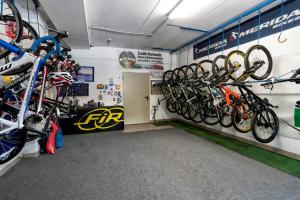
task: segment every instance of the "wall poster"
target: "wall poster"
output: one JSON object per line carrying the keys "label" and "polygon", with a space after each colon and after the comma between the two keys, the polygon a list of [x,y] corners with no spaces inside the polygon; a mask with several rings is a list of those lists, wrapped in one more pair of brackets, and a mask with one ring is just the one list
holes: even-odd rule
{"label": "wall poster", "polygon": [[94,67],[82,66],[81,66],[78,74],[75,79],[75,81],[80,82],[94,82]]}
{"label": "wall poster", "polygon": [[119,57],[119,62],[122,67],[128,69],[144,69],[159,70],[163,70],[164,68],[164,61],[162,53],[152,51],[138,50],[125,50],[120,52]]}

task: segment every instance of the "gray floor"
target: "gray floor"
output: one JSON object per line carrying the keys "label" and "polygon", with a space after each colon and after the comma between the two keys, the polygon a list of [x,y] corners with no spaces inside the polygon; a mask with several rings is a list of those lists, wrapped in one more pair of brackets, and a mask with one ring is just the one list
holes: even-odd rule
{"label": "gray floor", "polygon": [[93,200],[146,200],[150,199],[179,200],[215,200],[219,199],[230,200],[300,200],[300,180],[294,177],[245,157],[178,129],[164,129],[164,130],[129,133],[114,132],[107,134],[65,136],[65,147],[54,156],[44,155],[37,159],[24,159],[0,179],[0,200],[16,199],[29,200],[43,199],[59,200],[63,199],[78,200],[88,199]]}

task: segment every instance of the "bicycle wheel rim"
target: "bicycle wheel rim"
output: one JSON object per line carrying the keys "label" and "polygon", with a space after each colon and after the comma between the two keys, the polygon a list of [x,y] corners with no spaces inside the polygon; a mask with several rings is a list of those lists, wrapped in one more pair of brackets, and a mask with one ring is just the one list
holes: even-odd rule
{"label": "bicycle wheel rim", "polygon": [[265,109],[265,110],[255,113],[255,114],[252,121],[252,126],[253,128],[252,133],[255,139],[260,142],[263,143],[268,143],[274,140],[279,130],[279,123],[278,118],[276,114],[273,110],[269,109]]}
{"label": "bicycle wheel rim", "polygon": [[[15,29],[13,29],[14,24],[9,24],[8,27],[11,27],[7,29],[10,30],[10,34],[9,35],[5,34],[3,34],[8,36],[5,38],[0,38],[3,40],[7,42],[16,42],[16,43],[20,42],[21,37],[23,33],[23,24],[21,16],[18,10],[11,0],[4,0],[3,3],[5,3],[7,6],[10,11],[11,9],[11,15],[7,14],[7,9],[4,8],[6,12],[4,15],[2,10],[1,12],[0,19],[0,21],[5,22],[6,22],[6,19],[11,19],[11,17],[15,18],[16,23],[15,24]],[[8,50],[1,48],[0,55],[0,59],[4,58],[10,54],[11,52],[8,51]],[[5,30],[5,27],[3,27],[3,30]],[[4,5],[3,5],[4,7],[6,6]]]}
{"label": "bicycle wheel rim", "polygon": [[207,60],[200,61],[198,65],[202,67],[201,68],[203,72],[203,74],[207,73],[209,74],[205,75],[204,79],[209,79],[213,74],[213,61],[206,59]]}
{"label": "bicycle wheel rim", "polygon": [[250,69],[253,66],[260,66],[259,69],[254,72],[250,77],[256,80],[262,80],[267,78],[270,74],[272,70],[273,64],[272,57],[270,53],[267,48],[261,45],[255,45],[248,49],[247,53],[246,51],[245,61],[245,65],[246,69]]}
{"label": "bicycle wheel rim", "polygon": [[229,77],[233,80],[235,80],[239,78],[246,69],[245,67],[245,63],[244,58],[245,60],[245,55],[242,51],[236,50],[235,50],[231,52],[226,56],[225,64],[225,68],[227,72],[228,74],[229,72]]}
{"label": "bicycle wheel rim", "polygon": [[[16,130],[9,131],[0,135],[0,164],[6,163],[7,162],[17,156],[24,146],[26,141],[27,133],[26,131],[15,129]],[[1,113],[1,118],[2,118],[13,121],[13,120],[17,120],[17,117],[18,111],[15,110],[8,106],[1,106],[0,108],[2,112]],[[1,124],[2,128],[3,124]]]}
{"label": "bicycle wheel rim", "polygon": [[[243,105],[239,106],[235,106],[235,107],[232,113],[232,120],[234,128],[241,133],[246,133],[251,131],[252,129],[252,125],[251,123],[253,115],[252,111],[246,110],[248,109],[244,107],[247,105]],[[243,106],[243,108],[240,107]],[[244,113],[241,113],[242,112]]]}

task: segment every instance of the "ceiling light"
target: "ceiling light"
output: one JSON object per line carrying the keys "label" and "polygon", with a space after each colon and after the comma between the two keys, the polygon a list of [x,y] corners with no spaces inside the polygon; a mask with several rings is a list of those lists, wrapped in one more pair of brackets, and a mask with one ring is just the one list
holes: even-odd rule
{"label": "ceiling light", "polygon": [[180,1],[178,0],[161,0],[158,5],[156,9],[157,10],[159,14],[164,15],[168,14],[173,8],[177,3],[178,2]]}
{"label": "ceiling light", "polygon": [[197,14],[201,14],[201,12],[203,12],[210,6],[215,5],[215,3],[219,0],[213,0],[215,1],[209,0],[204,1],[194,0],[183,0],[170,14],[168,17],[171,19],[180,18],[185,18],[193,16]]}

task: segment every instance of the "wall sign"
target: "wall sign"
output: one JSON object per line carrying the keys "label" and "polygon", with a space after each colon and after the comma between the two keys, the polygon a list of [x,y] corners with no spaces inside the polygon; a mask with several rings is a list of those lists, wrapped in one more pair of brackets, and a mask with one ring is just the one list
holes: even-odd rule
{"label": "wall sign", "polygon": [[[198,59],[205,56],[222,51],[222,48],[227,49],[234,47],[238,45],[238,37],[240,44],[244,44],[257,39],[259,30],[259,20],[258,15],[242,23],[241,24],[239,33],[239,26],[236,26],[230,29],[224,31],[224,39],[223,37],[223,33],[220,33],[215,36],[211,37],[209,46],[209,40],[203,41],[193,46],[193,60]],[[284,13],[285,14],[281,15],[281,5],[277,6],[261,14],[260,35],[261,38],[277,33],[281,31],[281,24],[283,24],[283,31],[300,25],[300,0],[292,0],[284,3]]]}
{"label": "wall sign", "polygon": [[78,110],[76,115],[71,118],[63,118],[59,120],[62,129],[64,134],[72,134],[85,133],[98,132],[116,130],[124,130],[124,108],[120,106],[116,106],[114,107],[106,107],[92,108],[88,109],[88,108]]}
{"label": "wall sign", "polygon": [[124,68],[131,69],[146,69],[163,70],[164,65],[162,53],[150,51],[138,50],[134,50],[130,51],[124,50],[119,55],[119,61],[120,65]]}
{"label": "wall sign", "polygon": [[78,82],[94,82],[94,67],[91,67],[81,66],[77,76],[76,76],[75,80]]}
{"label": "wall sign", "polygon": [[61,97],[66,95],[69,96],[89,96],[89,83],[74,83],[68,87],[61,87],[59,91],[59,96]]}

